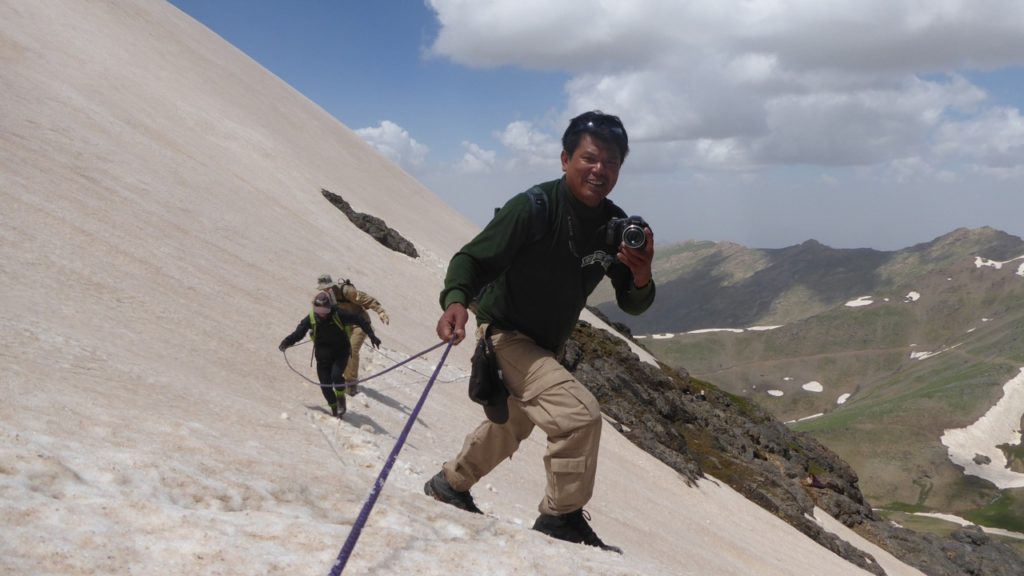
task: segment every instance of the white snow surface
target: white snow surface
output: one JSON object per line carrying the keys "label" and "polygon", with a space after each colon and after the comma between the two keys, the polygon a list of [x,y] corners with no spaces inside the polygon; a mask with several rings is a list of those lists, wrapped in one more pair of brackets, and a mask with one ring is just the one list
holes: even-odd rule
{"label": "white snow surface", "polygon": [[938,350],[934,351],[911,352],[909,356],[910,360],[924,360],[930,358],[959,347],[962,343],[959,343],[952,346],[945,346]]}
{"label": "white snow surface", "polygon": [[811,381],[802,385],[801,388],[806,391],[813,392],[822,392],[824,389],[823,385],[817,381]]}
{"label": "white snow surface", "polygon": [[[475,232],[473,226],[303,96],[168,3],[153,1],[0,2],[0,295],[0,573],[15,575],[167,574],[327,574],[440,355],[440,350],[364,385],[343,422],[323,414],[320,392],[288,370],[275,346],[307,312],[319,272],[348,277],[386,304],[392,324],[378,327],[383,351],[364,350],[364,377],[436,343],[437,298],[447,258]],[[553,540],[530,529],[543,488],[544,436],[536,434],[473,490],[486,516],[466,514],[422,495],[422,486],[483,416],[464,391],[471,345],[454,347],[387,481],[345,571],[352,574],[841,575],[866,574],[712,478],[690,487],[674,472],[606,426],[596,492],[588,507],[599,535],[626,550],[623,556]],[[321,197],[321,187],[342,195],[358,211],[378,216],[416,245],[420,259],[396,254],[359,231]],[[921,574],[880,552],[876,557],[890,575]],[[289,351],[292,364],[310,378],[307,346]],[[836,523],[830,529],[855,542],[857,537]]]}
{"label": "white snow surface", "polygon": [[975,257],[975,265],[977,268],[986,267],[991,267],[998,270],[1002,268],[1005,265],[1018,260],[1024,260],[1024,255],[1004,261],[998,261],[978,256]]}
{"label": "white snow surface", "polygon": [[856,299],[846,302],[844,306],[851,307],[860,307],[867,306],[873,304],[872,296],[861,296]]}
{"label": "white snow surface", "polygon": [[[998,446],[1002,444],[1020,445],[1022,441],[1021,419],[1024,414],[1024,368],[1021,368],[1019,374],[1005,384],[1003,397],[976,422],[964,428],[945,430],[941,438],[941,443],[948,448],[948,454],[951,461],[964,469],[964,473],[986,479],[1002,489],[1024,487],[1024,474],[1008,469],[1006,456]],[[982,455],[991,459],[989,464],[979,464],[974,461],[976,455]]]}
{"label": "white snow surface", "polygon": [[983,526],[979,526],[963,518],[951,514],[937,513],[917,512],[913,515],[927,517],[936,518],[962,526],[977,526],[983,531],[991,534],[995,534],[1024,541],[1024,534],[1019,533],[997,528]]}
{"label": "white snow surface", "polygon": [[[1024,260],[1024,255],[1005,261],[997,261],[979,256],[975,256],[975,265],[977,268],[986,267],[991,267],[997,270],[999,270],[1006,264],[1019,260]],[[1020,263],[1014,275],[1020,276],[1024,276],[1024,263]]]}

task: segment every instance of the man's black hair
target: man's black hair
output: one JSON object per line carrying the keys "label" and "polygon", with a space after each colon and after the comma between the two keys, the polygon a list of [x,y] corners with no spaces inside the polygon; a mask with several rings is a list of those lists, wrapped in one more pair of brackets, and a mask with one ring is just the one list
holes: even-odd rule
{"label": "man's black hair", "polygon": [[563,150],[571,157],[578,146],[583,134],[588,134],[604,142],[610,143],[616,147],[620,154],[620,160],[624,162],[629,150],[627,133],[620,119],[616,116],[604,113],[599,110],[592,110],[579,115],[571,120],[562,138]]}

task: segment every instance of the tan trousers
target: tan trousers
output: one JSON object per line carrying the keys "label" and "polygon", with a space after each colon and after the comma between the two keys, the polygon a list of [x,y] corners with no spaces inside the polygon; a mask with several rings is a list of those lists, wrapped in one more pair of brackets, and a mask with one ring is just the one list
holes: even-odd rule
{"label": "tan trousers", "polygon": [[[545,495],[538,508],[542,514],[559,515],[579,510],[588,502],[593,493],[602,425],[599,404],[595,397],[563,367],[557,361],[551,352],[538,346],[528,337],[518,332],[494,329],[492,339],[505,383],[509,390],[509,420],[502,426],[486,420],[466,437],[463,448],[456,458],[444,464],[445,477],[455,490],[466,491],[505,459],[510,457],[537,425],[547,436],[548,442],[544,463],[547,476]],[[482,325],[476,333],[479,339],[487,325]]]}
{"label": "tan trousers", "polygon": [[367,338],[367,334],[358,326],[352,326],[351,329],[350,339],[351,349],[349,358],[344,373],[345,382],[353,382],[358,380],[360,356],[360,352],[363,344]]}

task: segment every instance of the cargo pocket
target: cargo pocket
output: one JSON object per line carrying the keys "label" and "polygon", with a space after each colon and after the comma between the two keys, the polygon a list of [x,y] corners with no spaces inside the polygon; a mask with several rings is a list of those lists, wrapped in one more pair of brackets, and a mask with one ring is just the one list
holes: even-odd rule
{"label": "cargo pocket", "polygon": [[587,460],[585,456],[571,458],[551,458],[550,463],[550,485],[553,491],[552,497],[555,502],[569,502],[577,500],[580,496],[584,481],[587,476]]}

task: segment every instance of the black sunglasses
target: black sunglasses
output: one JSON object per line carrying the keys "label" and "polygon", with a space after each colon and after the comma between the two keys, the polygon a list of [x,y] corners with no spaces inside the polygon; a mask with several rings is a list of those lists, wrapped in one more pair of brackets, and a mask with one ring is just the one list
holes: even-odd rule
{"label": "black sunglasses", "polygon": [[577,124],[571,131],[572,133],[581,132],[589,132],[598,130],[602,128],[606,129],[610,132],[618,136],[623,136],[625,132],[623,126],[615,120],[609,117],[603,117],[599,116]]}

